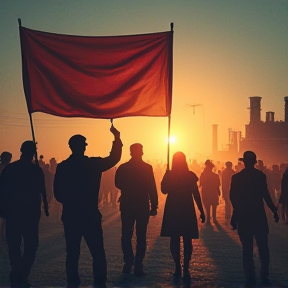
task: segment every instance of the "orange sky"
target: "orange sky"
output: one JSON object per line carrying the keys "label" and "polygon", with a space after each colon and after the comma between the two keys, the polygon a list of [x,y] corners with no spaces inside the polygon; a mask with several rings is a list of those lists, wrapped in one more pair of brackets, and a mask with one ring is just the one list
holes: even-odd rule
{"label": "orange sky", "polygon": [[[249,123],[249,96],[262,96],[262,119],[265,120],[265,111],[275,111],[275,120],[284,120],[284,96],[288,95],[287,83],[288,67],[288,34],[287,1],[251,0],[232,1],[228,0],[154,1],[86,1],[70,1],[68,6],[65,1],[41,1],[41,5],[32,0],[22,1],[0,1],[0,140],[0,152],[7,150],[13,152],[13,161],[19,157],[19,147],[24,140],[31,139],[31,134],[21,78],[21,60],[17,18],[21,18],[24,27],[57,33],[80,35],[124,35],[165,31],[170,30],[170,22],[174,22],[174,59],[172,116],[171,133],[177,138],[177,142],[171,145],[171,154],[180,149],[190,158],[197,158],[202,161],[211,156],[212,146],[212,124],[218,124],[219,139],[217,147],[221,150],[228,142],[228,129],[240,130],[244,133],[245,124]],[[67,143],[70,136],[77,133],[83,134],[87,139],[88,145],[86,154],[90,156],[107,156],[110,150],[112,137],[109,131],[110,124],[109,120],[88,119],[66,119],[35,112],[33,118],[39,154],[43,154],[46,161],[55,156],[58,161],[67,157],[70,153]],[[167,118],[130,117],[130,118],[115,119],[114,124],[120,130],[124,145],[122,161],[129,158],[129,146],[135,142],[141,142],[144,147],[144,159],[166,159],[167,147],[165,140],[167,136]],[[194,115],[190,104],[198,104]]]}

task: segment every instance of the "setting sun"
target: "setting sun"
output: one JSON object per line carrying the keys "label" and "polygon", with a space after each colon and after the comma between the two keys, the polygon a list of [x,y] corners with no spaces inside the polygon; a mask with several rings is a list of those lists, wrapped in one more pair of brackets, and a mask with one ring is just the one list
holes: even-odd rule
{"label": "setting sun", "polygon": [[[174,135],[170,135],[169,143],[172,144],[177,142],[176,136]],[[166,142],[168,142],[168,137],[166,137]]]}

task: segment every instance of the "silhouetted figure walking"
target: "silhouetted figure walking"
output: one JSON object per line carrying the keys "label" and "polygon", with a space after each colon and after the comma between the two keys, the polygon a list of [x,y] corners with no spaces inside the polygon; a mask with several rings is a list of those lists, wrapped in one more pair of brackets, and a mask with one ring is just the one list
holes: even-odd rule
{"label": "silhouetted figure walking", "polygon": [[253,256],[253,238],[255,238],[258,247],[261,264],[261,277],[263,284],[269,284],[269,264],[270,260],[268,244],[268,236],[269,230],[263,199],[274,215],[275,222],[279,222],[279,218],[276,207],[273,203],[267,187],[266,175],[261,171],[255,168],[254,166],[257,162],[255,153],[251,151],[246,151],[241,159],[244,163],[245,168],[241,171],[232,176],[230,194],[230,198],[234,211],[233,219],[234,223],[230,223],[234,226],[237,226],[239,237],[242,244],[243,252],[243,265],[246,278],[246,285],[251,286],[256,285]]}
{"label": "silhouetted figure walking", "polygon": [[184,254],[183,279],[190,282],[191,278],[189,271],[189,261],[190,263],[193,248],[191,240],[199,238],[199,234],[196,214],[194,204],[194,199],[201,214],[200,217],[203,224],[205,221],[205,216],[197,184],[198,178],[194,172],[189,171],[185,155],[181,152],[178,152],[173,155],[171,171],[166,171],[161,183],[161,190],[163,194],[167,194],[161,231],[161,236],[170,237],[170,249],[175,265],[175,271],[174,276],[177,278],[181,277],[180,246],[180,238],[182,235],[184,247]]}
{"label": "silhouetted figure walking", "polygon": [[202,201],[206,211],[207,223],[211,222],[210,221],[210,206],[212,209],[212,213],[213,221],[216,221],[216,215],[217,207],[219,203],[220,189],[220,179],[219,175],[213,172],[212,170],[215,166],[210,160],[206,160],[204,169],[200,176],[200,187],[202,187],[201,191]]}
{"label": "silhouetted figure walking", "polygon": [[281,182],[281,192],[279,200],[279,202],[282,206],[282,218],[288,225],[288,169],[287,167],[283,174]]}
{"label": "silhouetted figure walking", "polygon": [[[28,286],[28,279],[32,266],[34,262],[39,240],[38,233],[38,228],[41,215],[41,196],[43,201],[46,216],[49,216],[45,187],[45,179],[43,171],[39,166],[31,162],[36,152],[36,147],[33,141],[24,141],[20,150],[22,154],[19,160],[7,165],[3,170],[0,179],[0,208],[1,216],[6,219],[6,237],[9,250],[10,265],[11,265],[10,281],[12,287],[24,287]],[[24,244],[24,251],[22,255],[21,248],[22,239]]]}
{"label": "silhouetted figure walking", "polygon": [[232,215],[232,207],[230,199],[230,193],[231,179],[235,172],[232,167],[234,167],[233,166],[232,162],[228,161],[225,164],[226,168],[222,171],[222,176],[221,174],[222,180],[222,196],[225,202],[225,218],[230,220]]}
{"label": "silhouetted figure walking", "polygon": [[80,245],[82,237],[84,237],[93,259],[93,264],[94,286],[106,287],[107,277],[107,267],[103,239],[103,232],[101,222],[102,216],[98,208],[98,199],[100,183],[102,173],[117,164],[121,157],[122,149],[122,144],[119,131],[112,126],[110,129],[115,138],[110,155],[104,158],[98,157],[89,157],[84,155],[87,145],[85,136],[79,135],[74,135],[69,140],[69,146],[72,152],[69,158],[58,164],[56,171],[54,182],[54,194],[57,201],[63,204],[62,221],[63,221],[66,244],[66,267],[67,283],[69,287],[78,287],[80,284],[80,278],[78,272],[78,263],[80,255]]}
{"label": "silhouetted figure walking", "polygon": [[[10,152],[6,151],[5,151],[1,153],[0,158],[0,176],[1,174],[3,169],[10,163],[12,158],[12,154]],[[5,236],[6,220],[0,217],[0,239]]]}
{"label": "silhouetted figure walking", "polygon": [[[157,216],[158,198],[154,176],[152,166],[146,163],[142,160],[143,150],[143,146],[138,143],[130,145],[130,151],[131,159],[127,162],[119,166],[120,167],[116,170],[115,181],[115,186],[121,190],[120,205],[122,228],[122,235],[121,240],[124,263],[122,273],[127,274],[131,273],[132,266],[134,262],[134,274],[137,276],[144,276],[146,275],[143,270],[143,262],[146,250],[146,237],[147,227],[149,220],[149,216]],[[131,241],[135,224],[136,222],[136,229],[137,243],[135,257],[134,255]],[[151,210],[150,208],[149,201],[151,204]]]}

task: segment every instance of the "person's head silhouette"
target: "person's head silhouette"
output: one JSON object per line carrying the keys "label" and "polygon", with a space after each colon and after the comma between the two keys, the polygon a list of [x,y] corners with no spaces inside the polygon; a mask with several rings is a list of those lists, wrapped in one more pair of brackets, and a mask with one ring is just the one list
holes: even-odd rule
{"label": "person's head silhouette", "polygon": [[143,147],[142,144],[138,143],[135,143],[130,146],[130,154],[133,159],[142,159],[143,153],[144,155],[143,151]]}
{"label": "person's head silhouette", "polygon": [[215,166],[212,161],[208,159],[209,160],[206,160],[204,164],[205,164],[206,169],[211,170],[215,167]]}
{"label": "person's head silhouette", "polygon": [[249,167],[254,167],[254,166],[257,162],[257,158],[255,153],[252,151],[245,151],[242,158],[239,158],[239,161],[243,161],[244,164],[246,168]]}
{"label": "person's head silhouette", "polygon": [[6,165],[9,163],[10,163],[10,162],[12,158],[12,154],[10,152],[6,151],[5,151],[1,153],[0,158],[1,164]]}
{"label": "person's head silhouette", "polygon": [[173,155],[172,162],[172,166],[171,170],[174,171],[188,171],[188,165],[186,159],[186,157],[184,153],[180,151],[178,151]]}
{"label": "person's head silhouette", "polygon": [[22,153],[21,158],[25,158],[33,160],[32,159],[33,157],[36,153],[36,146],[34,142],[30,140],[26,140],[28,141],[24,141],[21,146],[20,151]]}
{"label": "person's head silhouette", "polygon": [[227,168],[232,168],[233,164],[231,161],[229,161],[225,162],[226,169]]}
{"label": "person's head silhouette", "polygon": [[71,137],[68,142],[70,148],[72,152],[72,154],[83,155],[86,149],[87,144],[88,145],[86,142],[86,138],[83,136],[79,134],[76,134]]}

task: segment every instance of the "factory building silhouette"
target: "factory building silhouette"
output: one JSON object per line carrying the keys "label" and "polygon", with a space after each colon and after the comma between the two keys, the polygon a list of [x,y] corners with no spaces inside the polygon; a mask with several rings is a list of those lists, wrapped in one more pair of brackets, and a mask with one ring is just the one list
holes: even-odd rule
{"label": "factory building silhouette", "polygon": [[212,131],[212,158],[219,160],[236,159],[247,150],[253,150],[257,155],[258,159],[263,160],[266,165],[278,164],[283,163],[288,163],[288,96],[284,97],[285,108],[284,109],[284,120],[275,121],[275,112],[270,111],[266,112],[266,121],[261,121],[261,101],[262,97],[258,96],[249,97],[250,101],[250,122],[245,125],[245,137],[242,136],[242,132],[229,129],[229,143],[226,150],[222,151],[218,151],[217,134],[218,125],[214,123]]}

